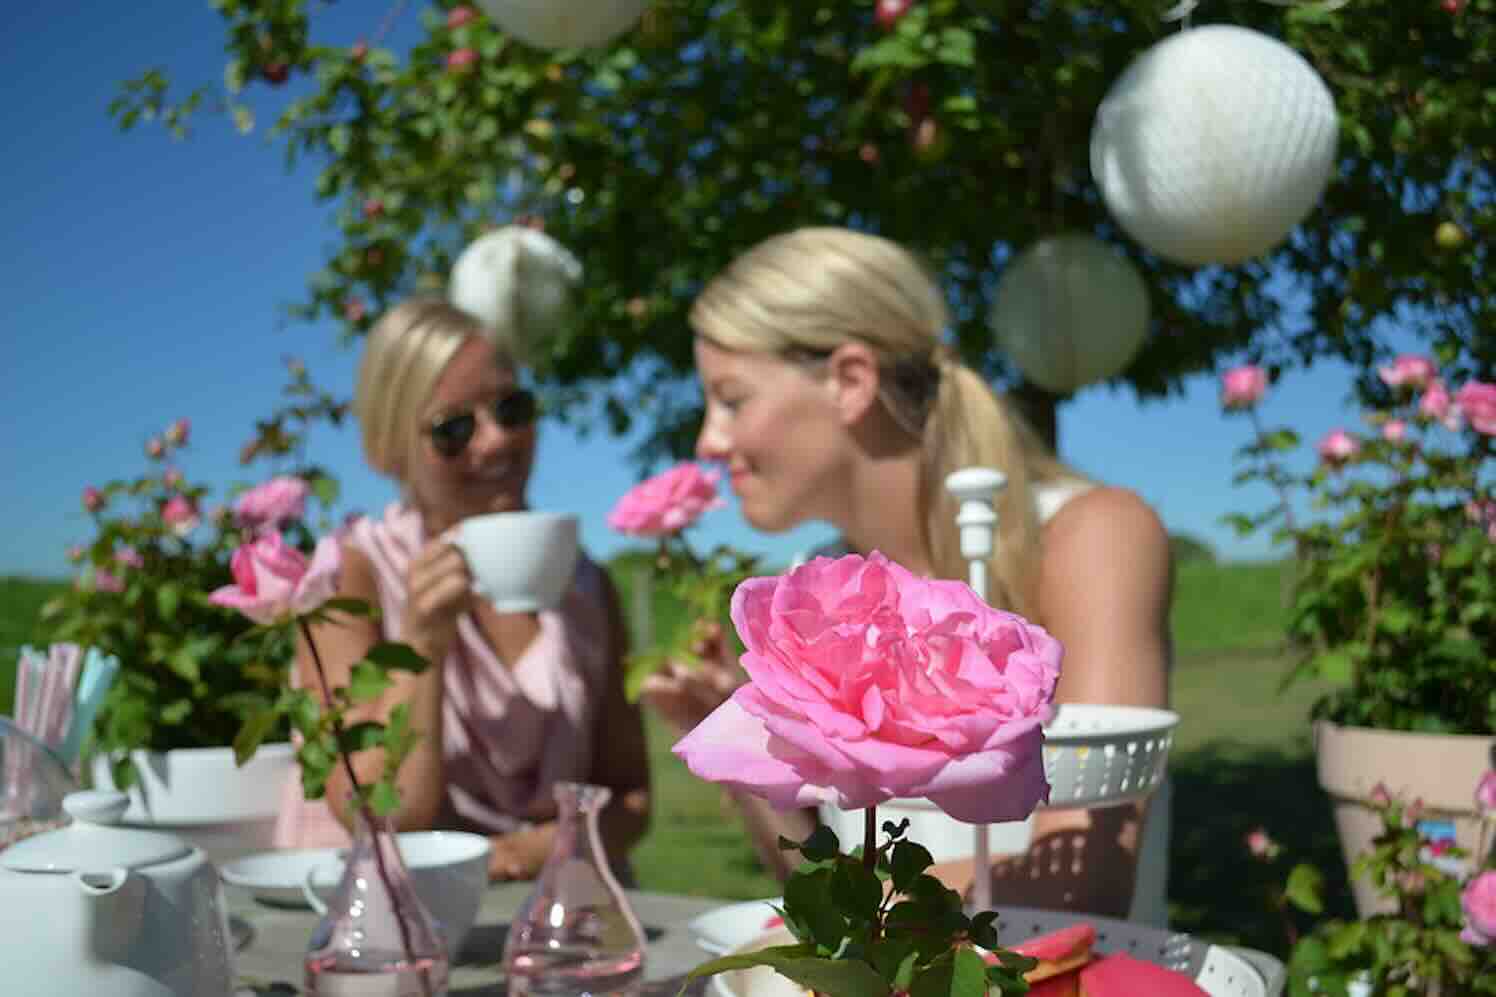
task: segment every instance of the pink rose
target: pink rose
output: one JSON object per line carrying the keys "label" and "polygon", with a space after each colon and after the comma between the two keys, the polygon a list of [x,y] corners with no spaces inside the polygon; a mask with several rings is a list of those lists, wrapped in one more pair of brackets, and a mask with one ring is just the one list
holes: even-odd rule
{"label": "pink rose", "polygon": [[1326,463],[1337,466],[1349,461],[1360,450],[1360,445],[1356,438],[1342,429],[1335,429],[1325,436],[1317,445],[1318,453]]}
{"label": "pink rose", "polygon": [[718,472],[704,470],[693,462],[684,462],[635,486],[620,499],[607,518],[608,525],[614,530],[631,536],[656,537],[675,534],[693,524],[703,512],[726,505],[717,492]]}
{"label": "pink rose", "polygon": [[1425,387],[1436,375],[1436,367],[1430,359],[1419,355],[1404,354],[1398,356],[1391,365],[1380,367],[1377,372],[1384,383],[1393,388],[1405,386],[1420,389]]}
{"label": "pink rose", "polygon": [[116,550],[114,556],[117,563],[135,569],[143,568],[145,563],[143,558],[136,549],[130,546],[122,546]]}
{"label": "pink rose", "polygon": [[1485,773],[1478,784],[1475,796],[1475,800],[1478,812],[1484,815],[1487,814],[1496,815],[1496,768]]}
{"label": "pink rose", "polygon": [[1222,377],[1222,405],[1228,409],[1239,409],[1250,408],[1261,399],[1267,389],[1267,374],[1263,369],[1254,365],[1245,365],[1228,370]]}
{"label": "pink rose", "polygon": [[256,528],[262,527],[277,528],[285,522],[301,518],[304,513],[305,503],[310,488],[303,479],[293,476],[278,476],[251,489],[241,495],[235,504],[236,517],[241,526]]}
{"label": "pink rose", "polygon": [[446,67],[449,72],[456,73],[464,73],[472,69],[478,60],[478,53],[473,48],[460,48],[449,54],[446,60]]}
{"label": "pink rose", "polygon": [[1384,783],[1379,782],[1372,788],[1369,799],[1372,805],[1379,808],[1384,808],[1390,805],[1391,801],[1391,795]]}
{"label": "pink rose", "polygon": [[80,545],[75,544],[67,548],[66,553],[67,558],[70,562],[75,563],[81,562],[85,554],[84,548]]}
{"label": "pink rose", "polygon": [[734,591],[730,614],[746,650],[740,661],[751,679],[672,749],[698,777],[744,789],[783,809],[833,803],[846,809],[870,807],[894,797],[926,797],[957,820],[975,823],[1022,819],[1049,793],[1040,750],[1063,655],[1061,645],[1043,629],[1014,614],[991,608],[961,582],[920,579],[876,552],[867,557],[818,558],[782,576],[747,580]]}
{"label": "pink rose", "polygon": [[1280,847],[1268,834],[1264,828],[1258,827],[1246,834],[1245,842],[1249,852],[1255,858],[1269,860],[1276,858],[1280,851]]}
{"label": "pink rose", "polygon": [[168,488],[177,488],[182,484],[183,478],[183,473],[178,469],[173,467],[167,469],[163,475],[163,484]]}
{"label": "pink rose", "polygon": [[1496,384],[1472,381],[1462,386],[1453,398],[1467,422],[1480,433],[1490,436],[1496,436]]}
{"label": "pink rose", "polygon": [[147,442],[145,449],[147,456],[152,459],[160,459],[165,455],[166,449],[166,445],[161,437],[151,437]]}
{"label": "pink rose", "polygon": [[1463,418],[1460,408],[1454,405],[1452,398],[1442,381],[1436,379],[1430,382],[1419,402],[1419,413],[1431,419],[1441,421],[1446,428],[1453,432],[1462,428]]}
{"label": "pink rose", "polygon": [[190,533],[199,525],[200,519],[194,504],[184,496],[174,495],[162,506],[161,515],[164,523],[176,536],[183,537]]}
{"label": "pink rose", "polygon": [[1496,870],[1484,870],[1465,887],[1461,897],[1461,906],[1465,915],[1465,925],[1460,937],[1469,944],[1479,947],[1490,945],[1496,938]]}
{"label": "pink rose", "polygon": [[102,509],[105,503],[105,499],[101,491],[97,487],[89,486],[84,489],[82,496],[82,502],[85,509],[91,513],[95,513]]}
{"label": "pink rose", "polygon": [[1400,419],[1391,419],[1382,426],[1381,434],[1384,440],[1393,444],[1399,444],[1405,439],[1407,430],[1407,423]]}
{"label": "pink rose", "polygon": [[185,418],[180,418],[172,423],[166,430],[164,435],[167,443],[177,447],[185,445],[190,437],[190,421]]}
{"label": "pink rose", "polygon": [[472,8],[464,5],[453,8],[448,14],[446,24],[449,29],[457,29],[471,22],[476,16]]}
{"label": "pink rose", "polygon": [[124,583],[119,577],[103,569],[94,569],[92,583],[95,590],[102,592],[119,593],[124,590]]}
{"label": "pink rose", "polygon": [[269,532],[236,549],[230,561],[234,584],[219,588],[210,595],[210,602],[237,610],[259,624],[271,624],[311,612],[334,595],[340,559],[339,543],[336,537],[324,537],[317,545],[310,563],[304,554],[285,543],[278,532]]}

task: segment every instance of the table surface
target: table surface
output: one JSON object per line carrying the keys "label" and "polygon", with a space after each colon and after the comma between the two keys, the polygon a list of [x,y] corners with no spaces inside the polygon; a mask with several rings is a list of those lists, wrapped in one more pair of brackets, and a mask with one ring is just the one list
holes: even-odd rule
{"label": "table surface", "polygon": [[[302,956],[319,919],[311,910],[273,907],[255,901],[247,890],[225,885],[227,904],[236,934],[247,931],[248,939],[236,956],[241,994],[274,995],[299,994],[302,980]],[[645,997],[674,997],[685,974],[710,956],[696,946],[686,926],[690,920],[729,901],[634,891],[627,894],[647,934]],[[453,997],[503,997],[505,989],[502,973],[502,957],[507,924],[531,890],[532,883],[493,884],[485,892],[478,917],[451,972],[448,993]],[[693,985],[688,994],[701,994],[705,980]]]}
{"label": "table surface", "polygon": [[[248,934],[237,955],[238,997],[273,997],[300,994],[302,959],[319,917],[309,910],[274,907],[257,902],[246,889],[225,885],[229,913],[237,935]],[[628,897],[647,934],[646,980],[641,997],[675,997],[687,973],[709,957],[694,941],[687,925],[694,917],[733,901],[629,890]],[[450,974],[449,997],[504,997],[506,989],[502,973],[503,948],[508,924],[534,884],[521,883],[492,884],[485,892],[477,919]],[[1281,994],[1284,984],[1282,964],[1266,954],[1247,949],[1231,949],[1254,965],[1268,983],[1269,997]],[[685,997],[702,997],[708,981],[699,979],[689,987]]]}

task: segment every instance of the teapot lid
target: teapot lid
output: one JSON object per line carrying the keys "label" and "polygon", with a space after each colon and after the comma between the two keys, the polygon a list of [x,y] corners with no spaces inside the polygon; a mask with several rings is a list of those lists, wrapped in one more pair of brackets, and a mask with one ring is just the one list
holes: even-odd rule
{"label": "teapot lid", "polygon": [[25,839],[0,852],[0,866],[20,872],[75,872],[117,867],[135,868],[173,860],[189,855],[192,849],[179,838],[164,832],[114,826],[123,816],[130,802],[125,794],[117,791],[90,790],[70,793],[63,799],[63,808],[73,821],[65,827]]}

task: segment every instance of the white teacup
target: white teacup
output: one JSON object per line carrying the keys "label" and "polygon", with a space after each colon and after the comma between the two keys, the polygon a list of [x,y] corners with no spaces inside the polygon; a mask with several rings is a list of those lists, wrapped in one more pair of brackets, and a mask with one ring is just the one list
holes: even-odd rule
{"label": "white teacup", "polygon": [[[475,921],[484,889],[488,882],[488,862],[492,846],[488,838],[480,834],[451,831],[399,832],[397,842],[411,875],[412,885],[417,895],[443,931],[450,956],[455,960]],[[326,912],[325,899],[331,896],[343,876],[345,849],[338,859],[313,866],[307,872],[301,889],[309,905],[320,915]]]}
{"label": "white teacup", "polygon": [[561,599],[573,577],[579,553],[578,521],[575,515],[550,512],[520,511],[477,516],[461,521],[452,540],[462,552],[473,576],[475,589],[504,613],[533,612],[554,607]]}

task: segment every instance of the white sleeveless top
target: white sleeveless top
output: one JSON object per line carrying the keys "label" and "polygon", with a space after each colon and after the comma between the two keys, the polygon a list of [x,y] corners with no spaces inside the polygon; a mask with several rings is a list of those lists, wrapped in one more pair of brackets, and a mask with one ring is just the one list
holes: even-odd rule
{"label": "white sleeveless top", "polygon": [[[1160,928],[1167,928],[1168,851],[1171,821],[1171,782],[1166,776],[1153,795],[1144,821],[1133,896],[1127,920]],[[972,856],[974,834],[972,825],[956,821],[922,799],[893,800],[880,806],[880,815],[895,820],[910,818],[908,837],[925,846],[938,863]],[[1072,499],[1095,487],[1088,482],[1072,481],[1035,485],[1032,491],[1037,517],[1041,525],[1046,524]],[[1032,817],[1025,821],[989,825],[989,846],[992,855],[1014,854],[1026,850],[1032,835]],[[862,811],[844,811],[830,805],[821,806],[819,818],[844,841],[859,841],[864,830]],[[837,557],[851,553],[844,539],[838,538],[795,559],[795,567],[816,556]]]}

